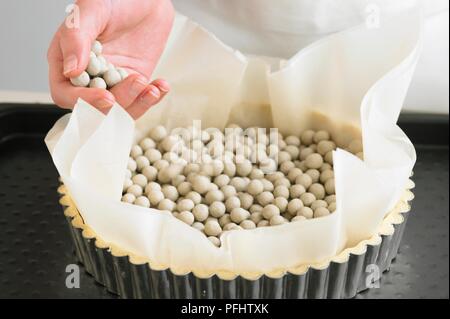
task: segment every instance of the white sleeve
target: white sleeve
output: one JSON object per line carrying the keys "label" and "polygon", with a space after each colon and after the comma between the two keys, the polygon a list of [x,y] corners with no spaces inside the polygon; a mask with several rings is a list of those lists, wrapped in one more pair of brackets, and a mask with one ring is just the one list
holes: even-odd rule
{"label": "white sleeve", "polygon": [[364,23],[368,15],[370,6],[376,6],[382,14],[394,14],[419,3],[423,8],[425,18],[424,29],[424,49],[405,104],[406,110],[448,113],[448,60],[449,50],[448,39],[449,17],[447,0],[317,0],[313,1],[303,0],[277,0],[276,5],[273,0],[172,0],[178,11],[194,20],[216,35],[220,40],[244,53],[286,58],[290,57],[306,46],[330,34]]}

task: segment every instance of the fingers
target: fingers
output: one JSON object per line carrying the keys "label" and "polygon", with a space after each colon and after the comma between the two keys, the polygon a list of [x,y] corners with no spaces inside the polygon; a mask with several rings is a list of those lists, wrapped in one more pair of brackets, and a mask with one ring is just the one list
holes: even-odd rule
{"label": "fingers", "polygon": [[59,45],[62,53],[63,73],[66,77],[73,77],[77,76],[86,69],[89,61],[90,51],[93,42],[106,26],[109,18],[108,1],[79,0],[76,4],[76,9],[70,14],[77,15],[79,18],[71,23],[68,23],[69,16],[59,29]]}
{"label": "fingers", "polygon": [[149,108],[161,101],[168,92],[169,87],[166,81],[160,80],[155,80],[143,91],[127,109],[128,113],[135,119],[137,119],[143,115]]}
{"label": "fingers", "polygon": [[123,108],[127,109],[144,91],[149,85],[147,79],[141,75],[137,74],[132,74],[122,81],[110,89],[110,92],[115,96],[116,100]]}

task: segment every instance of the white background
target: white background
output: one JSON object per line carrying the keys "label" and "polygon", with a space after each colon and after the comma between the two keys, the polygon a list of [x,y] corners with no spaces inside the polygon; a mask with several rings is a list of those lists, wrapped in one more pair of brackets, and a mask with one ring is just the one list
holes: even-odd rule
{"label": "white background", "polygon": [[[0,101],[5,99],[6,94],[1,91],[21,91],[44,92],[43,97],[48,92],[46,50],[54,32],[65,16],[65,7],[73,1],[59,0],[1,0],[0,5]],[[449,64],[449,47],[448,36],[449,28],[448,1],[434,0],[422,0],[425,7],[424,51],[406,101],[404,110],[448,114],[449,110],[448,76]],[[174,0],[176,7],[185,14],[200,22],[216,33],[225,42],[239,48],[217,25],[208,25],[208,19],[204,19],[206,3],[216,3],[223,0]],[[252,9],[251,11],[235,13],[245,20],[251,21]],[[15,94],[15,100],[25,99],[25,93]],[[328,27],[322,35],[339,30]],[[218,14],[217,18],[227,20],[226,15]],[[343,25],[348,26],[358,22],[357,19]],[[284,0],[279,3],[293,2],[301,0]],[[367,0],[360,0],[361,3],[367,3]],[[382,0],[372,0],[377,2]]]}

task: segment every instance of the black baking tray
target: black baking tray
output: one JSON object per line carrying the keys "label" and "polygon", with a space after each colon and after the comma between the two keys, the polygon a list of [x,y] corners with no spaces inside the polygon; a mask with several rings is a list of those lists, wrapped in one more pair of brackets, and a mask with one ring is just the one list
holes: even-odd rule
{"label": "black baking tray", "polygon": [[[65,218],[61,211],[56,190],[59,184],[58,175],[43,141],[45,135],[57,119],[68,112],[51,105],[0,104],[0,298],[116,298],[80,268],[80,288],[66,288],[67,266],[76,263],[72,243]],[[449,181],[448,158],[448,115],[405,114],[401,116],[399,123],[415,145],[418,155],[418,160],[414,170],[415,198],[399,253],[390,270],[382,276],[381,288],[374,288],[358,294],[356,298],[449,298],[449,204],[448,189]]]}

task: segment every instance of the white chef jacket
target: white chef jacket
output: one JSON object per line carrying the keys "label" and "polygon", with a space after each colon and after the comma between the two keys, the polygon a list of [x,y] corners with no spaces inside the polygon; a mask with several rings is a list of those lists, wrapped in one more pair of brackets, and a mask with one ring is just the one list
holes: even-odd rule
{"label": "white chef jacket", "polygon": [[405,105],[406,109],[414,111],[448,113],[449,59],[449,16],[447,0],[256,0],[173,0],[176,9],[200,24],[213,33],[226,44],[244,53],[278,57],[287,59],[303,48],[325,36],[364,23],[383,23],[383,17],[397,13],[416,5],[421,5],[424,17],[424,47]]}

